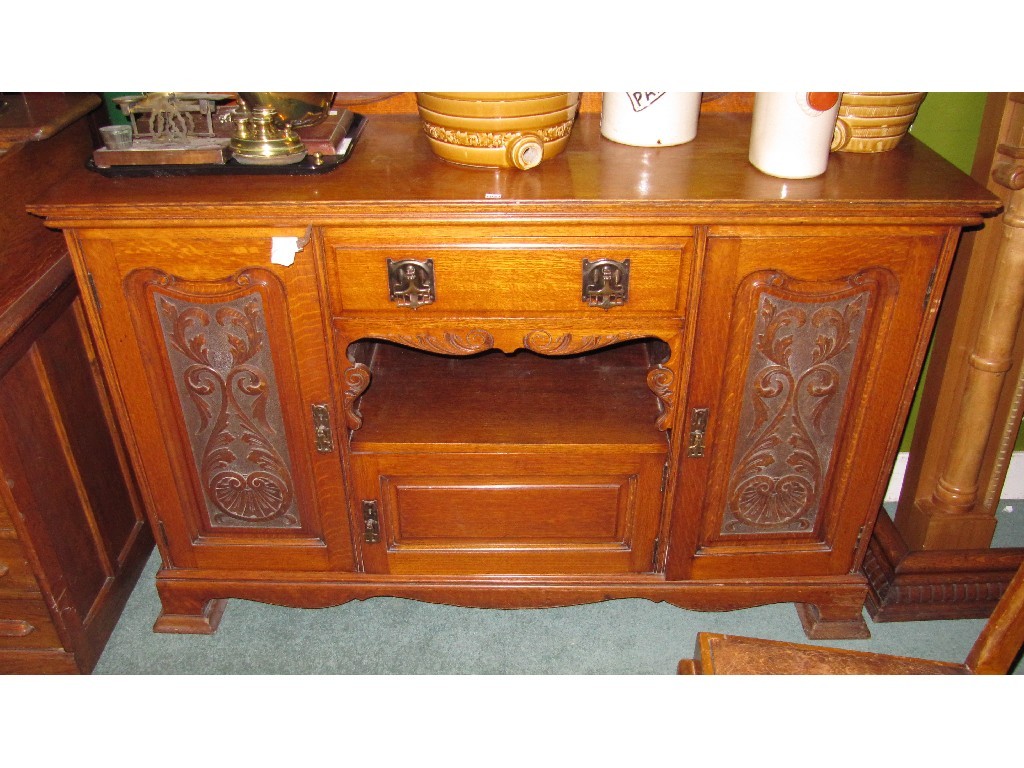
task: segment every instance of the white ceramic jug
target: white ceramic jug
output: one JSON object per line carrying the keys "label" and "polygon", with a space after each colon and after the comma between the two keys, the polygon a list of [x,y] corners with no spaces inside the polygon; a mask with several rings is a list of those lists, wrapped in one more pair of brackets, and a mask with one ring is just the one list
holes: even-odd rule
{"label": "white ceramic jug", "polygon": [[616,142],[635,146],[652,147],[679,145],[692,140],[696,135],[702,93],[681,93],[633,91],[625,92],[603,93],[601,132],[604,137]]}
{"label": "white ceramic jug", "polygon": [[749,153],[749,161],[761,171],[772,176],[795,179],[816,177],[826,171],[842,94],[827,92],[772,92],[755,94]]}

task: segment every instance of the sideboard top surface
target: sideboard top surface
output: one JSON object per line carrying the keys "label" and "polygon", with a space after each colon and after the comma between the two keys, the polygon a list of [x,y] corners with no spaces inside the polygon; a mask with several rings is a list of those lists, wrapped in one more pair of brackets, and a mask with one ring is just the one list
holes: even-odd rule
{"label": "sideboard top surface", "polygon": [[695,141],[675,147],[641,148],[613,143],[600,135],[599,115],[581,113],[565,151],[530,171],[467,168],[444,162],[433,155],[416,115],[371,115],[350,160],[329,173],[312,176],[174,176],[143,178],[107,178],[81,167],[29,207],[58,225],[149,222],[170,219],[225,223],[272,219],[276,225],[345,221],[352,215],[416,219],[422,215],[498,219],[510,215],[545,218],[644,216],[745,221],[766,221],[808,214],[818,220],[911,219],[966,224],[999,209],[999,201],[983,187],[910,135],[893,151],[875,154],[833,153],[826,174],[813,179],[785,180],[762,174],[747,161],[751,116],[742,114],[703,114]]}

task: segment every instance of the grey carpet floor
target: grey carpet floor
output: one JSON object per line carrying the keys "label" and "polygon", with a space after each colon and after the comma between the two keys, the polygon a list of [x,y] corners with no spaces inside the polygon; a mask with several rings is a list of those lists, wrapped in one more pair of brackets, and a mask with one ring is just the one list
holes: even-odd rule
{"label": "grey carpet floor", "polygon": [[[256,675],[260,674],[297,675],[672,675],[680,658],[692,658],[697,632],[709,631],[807,643],[793,604],[779,604],[725,612],[690,611],[641,599],[626,599],[566,608],[491,610],[436,605],[396,598],[374,598],[325,609],[294,609],[231,599],[217,633],[211,636],[157,634],[151,630],[160,608],[153,581],[160,561],[153,554],[94,672],[100,675]],[[865,614],[872,636],[869,640],[817,641],[821,645],[962,663],[985,623],[979,619],[919,622],[875,623]],[[1019,547],[1024,540],[1024,501],[1003,503],[994,545]],[[1024,673],[1020,663],[1014,672]]]}

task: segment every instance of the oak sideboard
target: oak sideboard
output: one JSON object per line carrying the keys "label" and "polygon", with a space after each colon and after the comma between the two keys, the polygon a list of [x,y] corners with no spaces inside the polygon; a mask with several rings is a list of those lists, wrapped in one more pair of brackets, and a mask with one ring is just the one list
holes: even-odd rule
{"label": "oak sideboard", "polygon": [[859,567],[881,504],[959,234],[999,208],[994,196],[910,136],[890,153],[834,155],[823,177],[791,181],[765,176],[747,162],[750,116],[724,113],[703,115],[696,140],[683,146],[648,149],[615,144],[600,137],[598,115],[582,114],[564,153],[527,172],[465,168],[435,158],[414,115],[372,115],[348,163],[321,175],[175,176],[112,179],[82,168],[30,207],[66,235],[91,326],[162,558],[158,632],[213,632],[230,597],[312,608],[382,595],[499,608],[555,606],[634,596],[707,611],[793,601],[809,637],[864,637],[862,611],[867,585]]}

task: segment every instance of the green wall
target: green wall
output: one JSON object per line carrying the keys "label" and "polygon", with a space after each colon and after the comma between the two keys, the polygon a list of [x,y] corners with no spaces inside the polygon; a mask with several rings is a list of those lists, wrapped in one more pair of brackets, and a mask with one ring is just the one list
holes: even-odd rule
{"label": "green wall", "polygon": [[970,174],[980,130],[987,94],[983,92],[957,93],[951,92],[934,92],[927,95],[909,132],[965,172]]}
{"label": "green wall", "polygon": [[[909,132],[966,173],[970,173],[980,132],[987,92],[929,92],[921,106],[918,114]],[[899,450],[908,452],[919,410],[922,386],[919,385]],[[927,359],[922,381],[927,372]],[[1018,448],[1022,439],[1018,436]]]}

